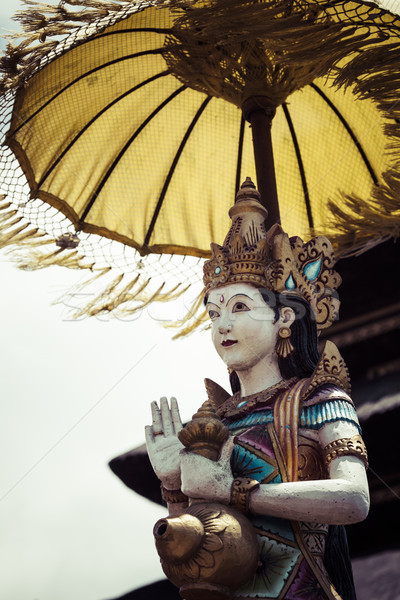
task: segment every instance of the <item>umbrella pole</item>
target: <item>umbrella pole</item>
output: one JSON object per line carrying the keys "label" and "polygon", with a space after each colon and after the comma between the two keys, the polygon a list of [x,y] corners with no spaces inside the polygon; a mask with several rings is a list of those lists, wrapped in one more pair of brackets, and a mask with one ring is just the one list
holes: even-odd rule
{"label": "umbrella pole", "polygon": [[251,124],[252,132],[257,180],[257,186],[261,196],[261,202],[268,211],[268,216],[266,222],[267,229],[276,223],[280,223],[280,216],[277,192],[273,153],[271,133],[271,128],[272,120],[275,114],[275,107],[272,107],[267,98],[261,97],[256,97],[247,99],[242,107],[244,118]]}

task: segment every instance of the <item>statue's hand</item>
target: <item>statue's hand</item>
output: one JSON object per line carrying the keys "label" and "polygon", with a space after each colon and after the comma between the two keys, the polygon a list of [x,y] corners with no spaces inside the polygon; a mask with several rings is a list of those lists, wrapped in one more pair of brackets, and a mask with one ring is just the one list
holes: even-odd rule
{"label": "statue's hand", "polygon": [[211,502],[219,502],[225,504],[229,504],[231,495],[231,487],[234,479],[232,473],[230,463],[230,459],[234,444],[232,437],[229,437],[223,447],[219,460],[215,462],[202,456],[186,450],[182,452],[180,457],[181,465],[181,478],[182,482],[181,487],[182,491],[190,498],[202,499]]}
{"label": "statue's hand", "polygon": [[151,406],[152,416],[152,425],[145,427],[146,442],[148,455],[153,468],[157,476],[162,482],[165,488],[170,489],[179,489],[181,484],[180,469],[180,452],[183,448],[183,446],[177,437],[177,433],[182,429],[182,425],[178,405],[175,398],[171,398],[171,405],[169,408],[168,399],[164,397],[160,399],[160,408],[156,402],[152,402]]}

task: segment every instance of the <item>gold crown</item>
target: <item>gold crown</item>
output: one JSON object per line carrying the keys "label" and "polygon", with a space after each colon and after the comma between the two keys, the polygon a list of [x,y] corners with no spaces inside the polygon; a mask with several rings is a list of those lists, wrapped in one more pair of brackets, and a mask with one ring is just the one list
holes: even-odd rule
{"label": "gold crown", "polygon": [[339,274],[333,270],[335,260],[332,245],[326,237],[318,236],[305,243],[298,237],[289,238],[278,223],[266,232],[265,225],[267,210],[260,204],[260,195],[250,178],[246,178],[237,195],[235,204],[228,213],[233,222],[222,246],[211,244],[212,258],[204,263],[204,282],[206,295],[213,289],[232,283],[246,283],[286,295],[295,295],[303,297],[310,305],[314,313],[318,329],[328,328],[337,316],[340,303],[335,291],[342,281]]}

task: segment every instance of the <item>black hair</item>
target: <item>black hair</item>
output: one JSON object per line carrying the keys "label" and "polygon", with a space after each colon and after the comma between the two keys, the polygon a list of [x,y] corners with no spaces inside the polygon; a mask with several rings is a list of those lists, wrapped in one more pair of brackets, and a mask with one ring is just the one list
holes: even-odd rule
{"label": "black hair", "polygon": [[[284,293],[278,293],[264,288],[260,288],[260,292],[264,301],[274,312],[275,322],[280,318],[280,308],[284,307],[288,307],[292,308],[295,314],[295,320],[291,326],[291,334],[290,341],[295,350],[286,358],[278,357],[278,364],[281,374],[284,379],[289,379],[293,377],[301,378],[310,377],[317,365],[319,359],[317,327],[314,314],[308,302],[304,299],[296,294]],[[233,371],[230,375],[231,388],[233,393],[239,391],[240,385],[237,374]]]}

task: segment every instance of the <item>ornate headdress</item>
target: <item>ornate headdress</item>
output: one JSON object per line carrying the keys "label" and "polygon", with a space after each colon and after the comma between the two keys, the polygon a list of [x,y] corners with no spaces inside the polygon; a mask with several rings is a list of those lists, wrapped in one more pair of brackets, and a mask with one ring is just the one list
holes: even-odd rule
{"label": "ornate headdress", "polygon": [[316,237],[305,243],[298,237],[289,238],[279,224],[266,231],[265,226],[267,211],[260,203],[260,195],[248,177],[237,194],[235,205],[228,211],[233,223],[222,246],[211,244],[212,258],[204,263],[205,295],[212,289],[233,283],[247,283],[286,295],[296,295],[304,298],[310,305],[315,315],[317,326],[319,330],[329,327],[337,316],[340,303],[335,291],[341,282],[341,278],[333,269],[335,261],[332,245],[326,237]]}

